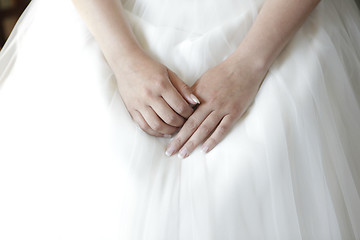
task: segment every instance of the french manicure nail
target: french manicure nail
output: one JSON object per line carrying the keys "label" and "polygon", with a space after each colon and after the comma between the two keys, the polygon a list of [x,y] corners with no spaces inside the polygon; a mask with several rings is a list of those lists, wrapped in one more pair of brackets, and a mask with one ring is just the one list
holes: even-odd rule
{"label": "french manicure nail", "polygon": [[179,151],[178,157],[182,159],[185,159],[183,158],[187,157],[187,153],[188,155],[187,150],[185,147],[183,148]]}
{"label": "french manicure nail", "polygon": [[168,148],[165,153],[167,157],[168,156],[169,157],[173,155],[175,150],[174,149],[173,147],[168,147]]}
{"label": "french manicure nail", "polygon": [[198,98],[193,94],[190,95],[190,96],[192,100],[198,104],[200,104],[200,102]]}
{"label": "french manicure nail", "polygon": [[206,145],[203,145],[202,148],[202,152],[204,153],[208,153],[209,149],[210,148]]}

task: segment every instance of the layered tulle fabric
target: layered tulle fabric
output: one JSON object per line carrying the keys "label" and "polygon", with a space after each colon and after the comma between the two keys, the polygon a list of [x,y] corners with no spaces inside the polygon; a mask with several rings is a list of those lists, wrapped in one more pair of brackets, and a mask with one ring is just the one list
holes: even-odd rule
{"label": "layered tulle fabric", "polygon": [[[272,66],[252,106],[224,140],[211,152],[205,155],[198,148],[188,159],[168,158],[164,153],[169,139],[151,137],[141,131],[131,119],[121,100],[113,74],[96,43],[69,0],[33,0],[16,27],[0,55],[0,239],[68,239],[176,240],[285,239],[360,239],[360,18],[358,9],[352,0],[323,0],[313,12]],[[151,55],[174,71],[190,86],[208,69],[224,60],[238,46],[253,23],[263,4],[263,0],[166,0],[123,0],[126,17],[142,47]]]}

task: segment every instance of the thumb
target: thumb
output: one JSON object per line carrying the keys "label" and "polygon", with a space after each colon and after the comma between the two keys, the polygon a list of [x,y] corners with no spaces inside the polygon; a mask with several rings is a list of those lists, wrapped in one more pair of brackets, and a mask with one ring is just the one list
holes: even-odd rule
{"label": "thumb", "polygon": [[187,100],[187,102],[193,105],[201,104],[198,98],[193,94],[191,88],[178,77],[175,73],[168,69],[168,73],[170,80],[179,93]]}

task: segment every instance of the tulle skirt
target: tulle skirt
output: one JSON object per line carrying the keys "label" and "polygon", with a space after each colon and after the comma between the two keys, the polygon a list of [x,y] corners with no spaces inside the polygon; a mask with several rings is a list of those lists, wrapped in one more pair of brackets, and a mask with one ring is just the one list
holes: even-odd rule
{"label": "tulle skirt", "polygon": [[[294,240],[299,239],[360,239],[360,15],[353,0],[323,0],[312,13],[270,69],[250,109],[220,144],[208,154],[204,154],[198,149],[189,157],[183,160],[163,154],[170,139],[152,137],[142,132],[132,120],[121,100],[114,77],[98,46],[69,0],[33,0],[20,20],[0,54],[0,239],[34,239],[38,240],[61,239],[183,240],[268,239]],[[262,6],[264,0],[166,0],[123,0],[127,20],[144,50],[174,71],[190,86],[208,69],[218,64],[234,51],[250,28]]]}

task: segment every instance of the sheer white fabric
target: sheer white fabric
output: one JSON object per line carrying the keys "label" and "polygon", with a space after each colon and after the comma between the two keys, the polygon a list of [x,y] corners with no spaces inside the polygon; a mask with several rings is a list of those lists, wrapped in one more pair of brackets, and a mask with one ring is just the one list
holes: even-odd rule
{"label": "sheer white fabric", "polygon": [[[271,68],[253,104],[246,115],[211,153],[205,155],[198,149],[186,160],[165,156],[164,152],[169,139],[155,138],[144,134],[130,118],[119,96],[114,78],[96,43],[69,0],[33,0],[16,27],[0,55],[0,239],[77,239],[171,240],[250,239],[360,239],[360,28],[360,15],[353,0],[323,0],[310,16]],[[219,63],[235,50],[251,26],[262,5],[263,0],[151,0],[123,0],[126,16],[141,46],[155,58],[169,67],[190,85],[209,68]]]}

